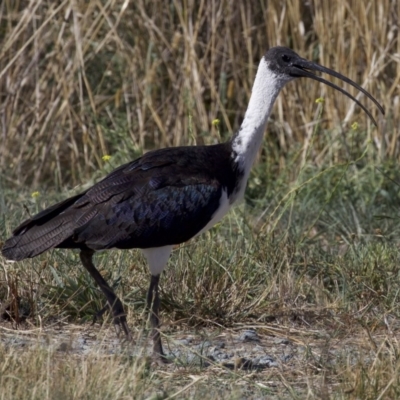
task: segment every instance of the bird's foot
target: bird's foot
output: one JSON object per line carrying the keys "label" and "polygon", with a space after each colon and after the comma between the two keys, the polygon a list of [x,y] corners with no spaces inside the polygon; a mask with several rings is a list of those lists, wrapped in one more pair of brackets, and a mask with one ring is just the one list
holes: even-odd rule
{"label": "bird's foot", "polygon": [[[118,316],[114,316],[113,321],[117,332],[117,336],[120,337],[121,335],[121,328],[125,335],[127,341],[133,341],[133,339],[130,330],[126,321],[126,316],[124,315],[121,316],[119,312],[117,315]],[[106,311],[110,311],[113,312],[112,308],[107,304],[102,308],[102,309],[97,312],[96,313],[93,318],[92,325],[94,325],[98,320],[102,319],[103,316]]]}
{"label": "bird's foot", "polygon": [[133,338],[127,323],[126,321],[126,317],[124,316],[120,316],[122,317],[114,317],[114,324],[117,334],[118,337],[122,337],[120,336],[122,335],[121,328],[125,335],[125,340],[128,342],[133,342]]}

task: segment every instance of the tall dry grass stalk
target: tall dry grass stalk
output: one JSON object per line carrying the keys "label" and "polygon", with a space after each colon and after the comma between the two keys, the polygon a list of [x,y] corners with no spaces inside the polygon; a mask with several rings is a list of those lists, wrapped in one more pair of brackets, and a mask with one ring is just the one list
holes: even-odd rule
{"label": "tall dry grass stalk", "polygon": [[[400,78],[398,25],[400,6],[397,0],[366,1],[340,0],[333,2],[290,0],[252,0],[238,3],[226,0],[174,0],[168,1],[130,0],[45,0],[15,1],[7,0],[0,3],[0,166],[4,180],[13,185],[29,184],[33,187],[50,179],[61,184],[75,184],[88,177],[101,163],[102,155],[116,152],[123,142],[134,149],[198,143],[213,143],[220,140],[219,133],[210,122],[219,117],[223,136],[237,129],[245,111],[258,61],[269,46],[288,45],[305,57],[338,70],[361,84],[383,103],[389,116],[387,127],[369,132],[382,156],[399,157],[399,138],[398,87]],[[285,153],[309,138],[316,111],[315,97],[326,96],[322,127],[332,129],[357,120],[363,127],[371,124],[348,99],[308,79],[288,86],[279,98],[269,125],[269,136],[279,144],[283,164]],[[321,157],[330,145],[322,136],[316,145]],[[331,133],[341,136],[340,128]],[[336,157],[341,158],[339,147]]]}

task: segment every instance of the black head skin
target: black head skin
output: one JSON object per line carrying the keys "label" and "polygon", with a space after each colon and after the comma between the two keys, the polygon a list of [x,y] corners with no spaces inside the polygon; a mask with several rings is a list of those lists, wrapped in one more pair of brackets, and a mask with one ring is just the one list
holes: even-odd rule
{"label": "black head skin", "polygon": [[341,92],[358,104],[372,120],[375,125],[378,125],[370,112],[355,98],[343,89],[313,73],[314,71],[326,73],[343,81],[355,87],[373,101],[377,106],[382,114],[385,113],[383,108],[373,96],[357,84],[348,78],[331,69],[325,67],[313,62],[307,60],[301,57],[292,50],[284,47],[273,47],[267,51],[264,57],[269,69],[279,75],[284,75],[292,78],[307,77],[325,84]]}

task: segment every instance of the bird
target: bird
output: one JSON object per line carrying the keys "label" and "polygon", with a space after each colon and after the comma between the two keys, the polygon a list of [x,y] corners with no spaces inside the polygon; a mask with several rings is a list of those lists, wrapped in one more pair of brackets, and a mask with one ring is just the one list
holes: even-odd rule
{"label": "bird", "polygon": [[140,248],[147,260],[151,275],[146,304],[149,314],[154,358],[168,363],[161,341],[159,311],[160,306],[159,285],[160,276],[166,266],[173,247],[189,240],[208,230],[223,218],[233,206],[243,198],[250,172],[262,142],[268,118],[274,103],[282,88],[289,82],[297,78],[306,77],[328,85],[350,98],[361,107],[376,126],[376,120],[363,104],[345,90],[321,77],[318,73],[326,73],[353,86],[374,102],[383,115],[385,110],[372,95],[350,79],[333,70],[301,57],[291,49],[279,46],[270,48],[260,60],[246,112],[239,129],[227,142],[211,145],[171,147],[149,151],[139,158],[120,166],[87,190],[49,207],[21,223],[3,245],[2,254],[6,259],[17,261],[34,257],[52,248],[77,249],[83,266],[93,278],[105,296],[115,324],[123,330],[127,339],[132,340],[123,304],[93,264],[93,254],[99,250]]}

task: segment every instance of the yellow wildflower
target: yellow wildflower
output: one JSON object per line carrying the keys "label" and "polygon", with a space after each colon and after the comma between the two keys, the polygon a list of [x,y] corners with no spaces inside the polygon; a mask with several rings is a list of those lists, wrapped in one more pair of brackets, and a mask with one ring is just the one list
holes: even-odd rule
{"label": "yellow wildflower", "polygon": [[103,154],[102,159],[104,162],[108,162],[111,158],[111,156],[109,155],[104,155]]}
{"label": "yellow wildflower", "polygon": [[320,97],[316,99],[315,102],[319,104],[320,103],[324,103],[324,101],[325,101],[323,97]]}
{"label": "yellow wildflower", "polygon": [[355,122],[351,125],[351,129],[353,130],[357,130],[359,126],[357,122]]}
{"label": "yellow wildflower", "polygon": [[220,124],[220,120],[219,119],[215,119],[212,121],[212,125],[214,126],[218,126]]}
{"label": "yellow wildflower", "polygon": [[38,198],[40,196],[40,192],[38,191],[34,191],[36,192],[32,192],[31,197],[34,199]]}

